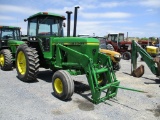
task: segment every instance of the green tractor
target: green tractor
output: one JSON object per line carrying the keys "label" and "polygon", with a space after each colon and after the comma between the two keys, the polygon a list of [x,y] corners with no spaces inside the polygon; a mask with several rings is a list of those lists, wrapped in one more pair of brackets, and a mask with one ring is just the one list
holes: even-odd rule
{"label": "green tractor", "polygon": [[19,27],[7,26],[0,26],[0,65],[1,69],[5,71],[7,70],[11,70],[13,66],[14,61],[15,63],[15,58],[16,50],[17,46],[24,43],[23,41],[19,41],[21,40],[20,33],[20,29]]}
{"label": "green tractor", "polygon": [[[91,98],[93,103],[97,104],[111,98],[116,96],[118,88],[120,83],[117,79],[113,70],[111,61],[109,56],[107,56],[104,54],[100,53],[99,48],[99,40],[92,38],[84,38],[76,37],[76,28],[75,26],[73,37],[69,37],[70,31],[70,22],[68,21],[68,31],[67,35],[68,37],[64,37],[63,32],[63,20],[65,20],[65,17],[60,15],[47,12],[40,12],[31,16],[24,21],[28,21],[28,31],[27,29],[28,40],[26,44],[22,44],[17,48],[16,59],[16,69],[18,74],[18,78],[26,82],[32,81],[36,79],[38,72],[40,67],[48,69],[49,68],[54,71],[52,79],[52,86],[56,97],[62,100],[66,100],[70,99],[74,92],[74,82],[71,76],[74,75],[86,75],[91,92],[92,96]],[[75,16],[77,16],[77,7],[75,7]],[[102,95],[102,91],[106,91],[103,97]],[[68,12],[68,20],[69,20],[70,11]]]}

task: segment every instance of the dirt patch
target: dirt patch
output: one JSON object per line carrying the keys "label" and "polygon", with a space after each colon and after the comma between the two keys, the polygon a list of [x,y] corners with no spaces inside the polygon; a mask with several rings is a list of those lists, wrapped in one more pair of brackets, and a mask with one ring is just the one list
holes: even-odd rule
{"label": "dirt patch", "polygon": [[53,109],[52,114],[57,115],[62,115],[63,113],[59,110],[54,110]]}
{"label": "dirt patch", "polygon": [[[51,113],[55,115],[60,115],[72,113],[76,108],[77,110],[77,105],[73,104],[69,104],[69,105],[64,104],[64,105],[59,107],[52,110]],[[70,109],[71,108],[73,109]]]}
{"label": "dirt patch", "polygon": [[153,95],[149,94],[145,95],[149,98],[155,97]]}
{"label": "dirt patch", "polygon": [[146,110],[151,112],[154,113],[155,118],[156,117],[160,117],[160,105],[158,105],[156,109],[146,109]]}
{"label": "dirt patch", "polygon": [[94,110],[94,106],[93,103],[86,101],[78,100],[74,100],[74,102],[78,104],[78,108],[83,111],[90,111]]}

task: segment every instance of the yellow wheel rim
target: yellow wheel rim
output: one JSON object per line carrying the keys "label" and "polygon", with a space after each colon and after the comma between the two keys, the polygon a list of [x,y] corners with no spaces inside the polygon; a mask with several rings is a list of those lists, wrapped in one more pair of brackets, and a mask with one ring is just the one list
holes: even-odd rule
{"label": "yellow wheel rim", "polygon": [[100,75],[97,76],[98,82],[98,84],[101,84],[103,81],[103,77]]}
{"label": "yellow wheel rim", "polygon": [[2,54],[0,54],[0,66],[4,66],[4,55]]}
{"label": "yellow wheel rim", "polygon": [[21,50],[18,54],[17,59],[17,67],[20,74],[24,75],[26,72],[26,59],[24,54]]}
{"label": "yellow wheel rim", "polygon": [[56,78],[54,82],[54,87],[57,93],[61,94],[63,91],[63,85],[61,79],[57,78]]}
{"label": "yellow wheel rim", "polygon": [[102,81],[102,78],[99,78],[98,80],[98,84],[102,83],[103,79]]}

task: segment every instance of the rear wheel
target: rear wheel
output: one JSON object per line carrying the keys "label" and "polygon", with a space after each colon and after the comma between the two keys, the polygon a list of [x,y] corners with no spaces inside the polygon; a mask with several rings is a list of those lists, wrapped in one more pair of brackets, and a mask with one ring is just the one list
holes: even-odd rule
{"label": "rear wheel", "polygon": [[122,55],[123,59],[126,60],[130,60],[131,58],[131,53],[129,52],[124,52]]}
{"label": "rear wheel", "polygon": [[23,81],[27,82],[35,80],[38,73],[39,63],[38,55],[36,50],[27,46],[26,44],[22,44],[24,45],[20,45],[17,50],[16,59],[16,68],[18,75],[19,79],[21,79]]}
{"label": "rear wheel", "polygon": [[52,85],[54,93],[56,97],[62,100],[65,100],[70,99],[73,94],[74,90],[74,84],[73,79],[72,79],[70,74],[66,71],[62,70],[58,70],[60,71],[55,72],[52,78]]}
{"label": "rear wheel", "polygon": [[1,69],[5,71],[10,70],[12,70],[13,64],[12,55],[10,51],[11,50],[5,49],[4,49],[0,51],[0,65]]}

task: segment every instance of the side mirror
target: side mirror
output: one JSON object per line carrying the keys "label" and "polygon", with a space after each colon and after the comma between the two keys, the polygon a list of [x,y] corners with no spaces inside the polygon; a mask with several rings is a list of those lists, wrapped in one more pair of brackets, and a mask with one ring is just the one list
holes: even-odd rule
{"label": "side mirror", "polygon": [[66,27],[66,24],[64,22],[62,26],[65,27]]}

